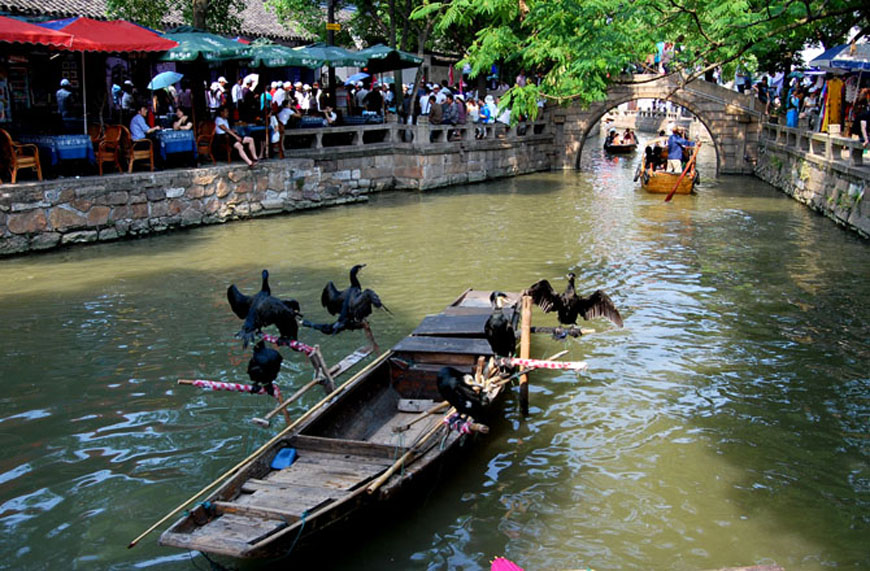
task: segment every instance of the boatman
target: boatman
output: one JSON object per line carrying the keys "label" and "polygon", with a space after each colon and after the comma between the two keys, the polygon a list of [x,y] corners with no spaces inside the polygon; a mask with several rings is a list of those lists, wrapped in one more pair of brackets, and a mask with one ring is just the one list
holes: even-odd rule
{"label": "boatman", "polygon": [[681,136],[681,128],[675,125],[672,129],[672,133],[668,140],[668,166],[667,171],[672,172],[681,173],[683,169],[682,163],[684,148],[689,147],[693,147],[695,143],[686,139]]}

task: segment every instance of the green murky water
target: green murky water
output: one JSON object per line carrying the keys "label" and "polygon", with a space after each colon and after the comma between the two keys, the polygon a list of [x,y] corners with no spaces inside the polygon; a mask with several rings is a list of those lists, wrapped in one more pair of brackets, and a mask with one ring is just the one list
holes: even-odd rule
{"label": "green murky water", "polygon": [[[157,546],[155,534],[130,551],[127,542],[275,433],[247,422],[272,406],[264,397],[206,392],[174,384],[179,377],[245,381],[246,354],[231,336],[239,327],[223,296],[229,282],[255,292],[262,267],[271,270],[273,291],[299,299],[307,317],[320,317],[319,292],[328,279],[344,281],[352,263],[367,262],[361,281],[377,290],[394,315],[378,314],[372,324],[384,348],[408,333],[425,314],[438,311],[468,286],[517,291],[543,277],[563,286],[563,274],[574,270],[581,290],[606,289],[624,313],[625,330],[594,322],[595,334],[567,342],[568,359],[587,359],[591,369],[580,375],[536,372],[532,380],[531,417],[522,421],[513,396],[508,399],[506,421],[459,466],[443,473],[438,488],[422,494],[405,520],[360,526],[361,543],[334,537],[335,550],[300,568],[413,569],[484,569],[493,556],[504,554],[528,569],[696,569],[775,563],[790,569],[870,568],[870,467],[868,461],[870,370],[870,251],[868,244],[753,178],[706,176],[697,196],[679,197],[669,205],[632,184],[635,157],[606,158],[592,140],[584,157],[585,172],[549,173],[425,194],[385,193],[366,204],[205,228],[157,237],[0,261],[0,336],[2,343],[0,418],[0,567],[13,569],[208,568],[203,557]],[[365,342],[358,331],[327,339],[303,329],[301,340],[320,343],[331,362]],[[279,383],[286,393],[310,379],[310,371],[300,357],[288,353]],[[540,336],[533,341],[533,356],[553,354],[564,345]],[[293,412],[296,416],[322,396],[311,392]],[[536,313],[537,325],[553,321]]]}

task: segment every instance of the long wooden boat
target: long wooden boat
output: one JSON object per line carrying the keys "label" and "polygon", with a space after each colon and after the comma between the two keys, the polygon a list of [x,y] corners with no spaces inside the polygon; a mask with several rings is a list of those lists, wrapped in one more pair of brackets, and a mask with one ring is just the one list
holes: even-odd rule
{"label": "long wooden boat", "polygon": [[[638,174],[641,181],[641,187],[649,193],[670,194],[679,179],[679,184],[676,190],[676,194],[692,194],[698,176],[695,167],[695,162],[690,158],[691,166],[689,172],[680,180],[681,173],[675,173],[657,169],[651,160],[651,150],[657,145],[664,147],[664,159],[666,164],[667,137],[659,137],[648,142],[645,151]],[[693,149],[693,156],[699,151],[696,145]]]}
{"label": "long wooden boat", "polygon": [[[436,374],[446,364],[471,374],[480,357],[488,358],[493,354],[482,330],[490,312],[489,291],[468,290],[441,313],[426,317],[412,333],[317,405],[319,409],[233,474],[213,494],[166,530],[159,539],[161,545],[239,558],[260,558],[281,556],[338,523],[350,521],[369,510],[417,489],[436,468],[458,453],[461,444],[471,436],[450,429],[443,421],[445,412],[421,417],[417,412],[405,412],[409,402],[442,401],[436,386]],[[518,296],[512,294],[504,311],[516,324]],[[496,386],[491,394],[494,402],[501,389]],[[398,471],[397,459],[404,459]]]}

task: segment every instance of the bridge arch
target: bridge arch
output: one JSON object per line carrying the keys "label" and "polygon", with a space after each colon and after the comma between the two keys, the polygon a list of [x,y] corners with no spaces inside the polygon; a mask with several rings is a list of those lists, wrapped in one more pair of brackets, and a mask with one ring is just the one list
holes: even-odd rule
{"label": "bridge arch", "polygon": [[714,84],[698,80],[681,87],[674,78],[642,75],[630,77],[625,82],[612,86],[605,100],[594,103],[586,108],[575,105],[553,111],[553,121],[557,126],[556,140],[557,148],[565,149],[562,157],[555,162],[564,169],[578,169],[586,137],[597,123],[609,110],[625,102],[640,99],[656,99],[669,101],[690,111],[706,128],[710,134],[716,151],[717,172],[725,174],[747,174],[752,172],[752,166],[757,155],[757,145],[760,134],[762,114],[755,110],[756,98],[736,92]]}

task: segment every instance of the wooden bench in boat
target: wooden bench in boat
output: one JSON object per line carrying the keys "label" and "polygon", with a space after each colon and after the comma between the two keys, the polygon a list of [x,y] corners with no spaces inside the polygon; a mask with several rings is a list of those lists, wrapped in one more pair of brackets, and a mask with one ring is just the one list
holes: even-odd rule
{"label": "wooden bench in boat", "polygon": [[[407,447],[370,442],[301,435],[296,435],[284,442],[285,446],[296,448],[298,456],[289,467],[279,470],[271,470],[259,477],[249,477],[242,482],[237,497],[229,501],[214,501],[209,508],[200,505],[193,512],[199,511],[202,518],[210,518],[209,525],[198,527],[192,526],[183,533],[175,533],[166,538],[179,547],[181,542],[191,549],[204,549],[215,553],[236,554],[327,506],[347,498],[389,468],[398,456],[407,451]],[[404,419],[412,415],[398,413]]]}

